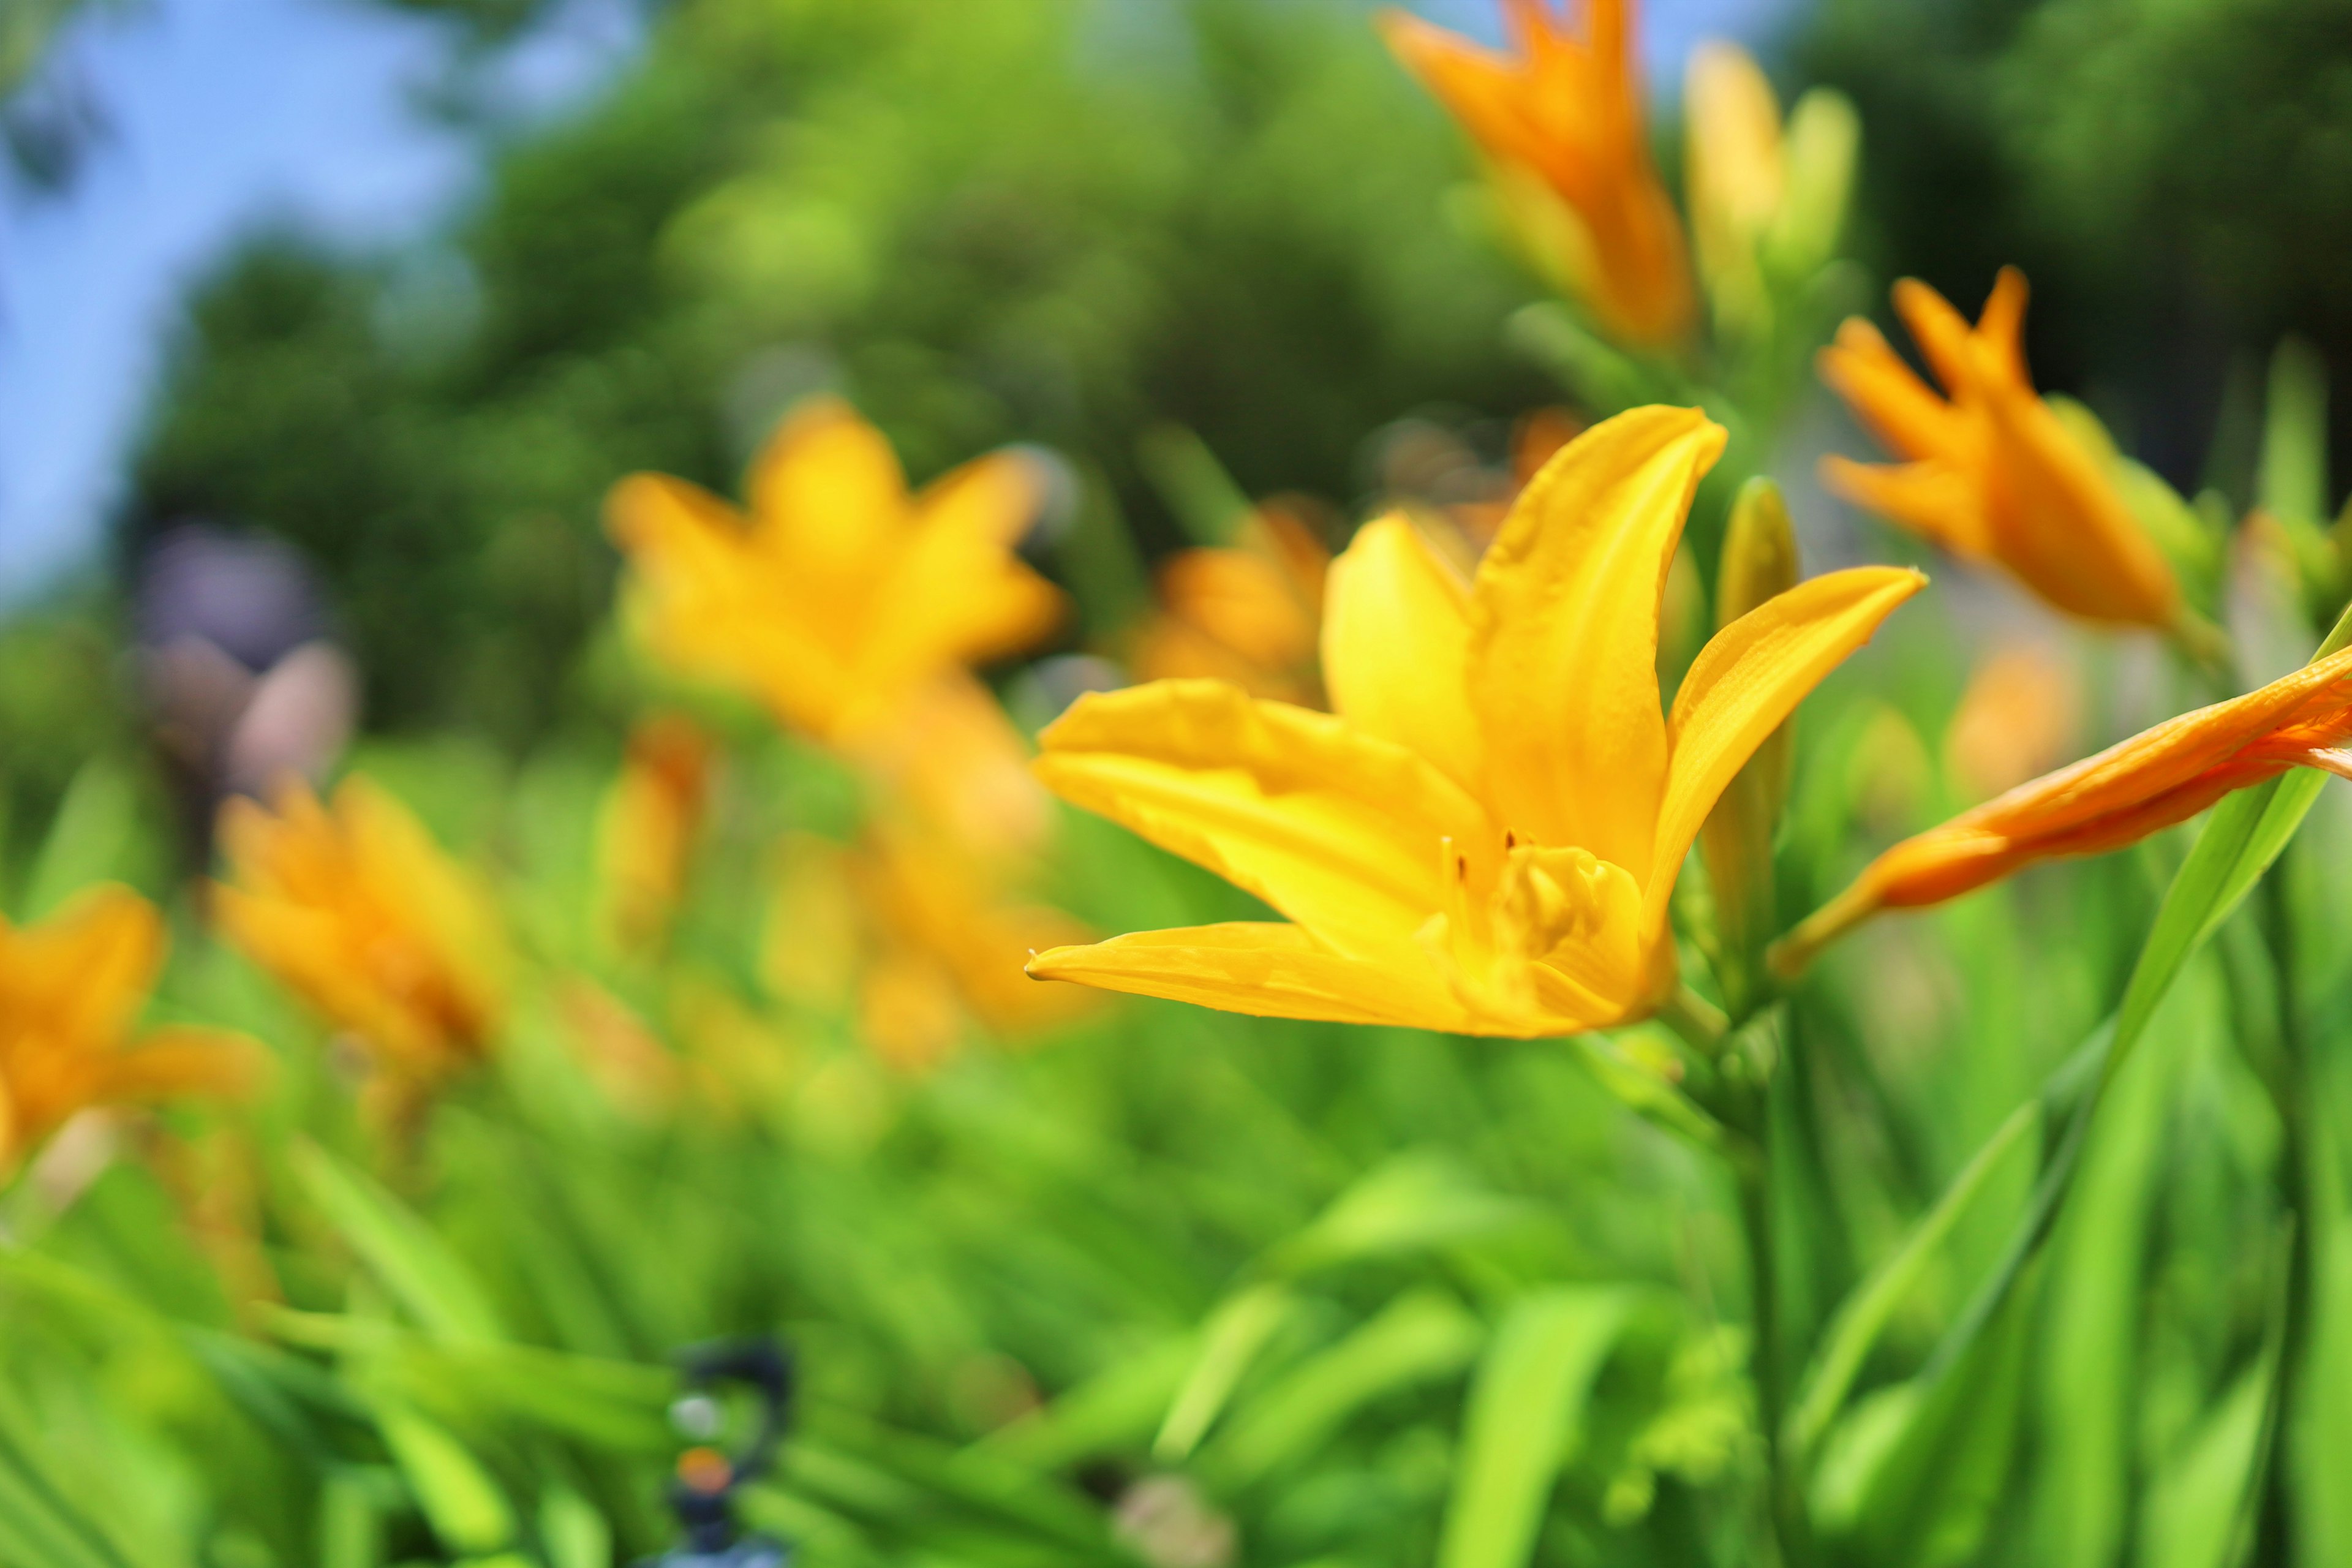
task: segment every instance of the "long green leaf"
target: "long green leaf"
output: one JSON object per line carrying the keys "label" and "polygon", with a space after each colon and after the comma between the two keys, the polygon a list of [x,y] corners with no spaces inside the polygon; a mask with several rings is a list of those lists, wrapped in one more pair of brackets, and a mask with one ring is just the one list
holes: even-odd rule
{"label": "long green leaf", "polygon": [[1233,1295],[1211,1314],[1202,1331],[1200,1349],[1153,1443],[1153,1454],[1163,1462],[1176,1462],[1189,1455],[1215,1421],[1248,1365],[1293,1313],[1297,1300],[1287,1287],[1262,1282]]}
{"label": "long green leaf", "polygon": [[383,1285],[427,1332],[454,1340],[494,1341],[505,1337],[489,1300],[467,1267],[431,1227],[372,1180],[341,1164],[317,1145],[303,1142],[293,1149],[294,1165],[314,1200]]}
{"label": "long green leaf", "polygon": [[1801,1458],[1814,1453],[1888,1321],[1926,1271],[1935,1254],[2007,1155],[2041,1125],[2041,1103],[2036,1100],[2018,1108],[1973,1156],[1933,1207],[1916,1223],[1901,1245],[1851,1295],[1832,1321],[1820,1352],[1800,1387],[1788,1424],[1790,1447]]}
{"label": "long green leaf", "polygon": [[1461,1453],[1442,1529],[1437,1568],[1520,1568],[1531,1560],[1554,1480],[1580,1436],[1582,1415],[1590,1388],[1628,1318],[1632,1300],[1622,1289],[1563,1286],[1540,1289],[1520,1298],[1503,1320],[1478,1369],[1468,1400]]}

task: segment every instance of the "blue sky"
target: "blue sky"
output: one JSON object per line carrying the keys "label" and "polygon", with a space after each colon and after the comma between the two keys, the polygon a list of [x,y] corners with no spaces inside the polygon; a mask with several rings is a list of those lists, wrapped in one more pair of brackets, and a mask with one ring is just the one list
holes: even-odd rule
{"label": "blue sky", "polygon": [[[426,232],[461,207],[476,174],[463,139],[415,110],[415,95],[445,54],[448,37],[434,24],[356,0],[147,0],[80,21],[61,42],[50,68],[70,73],[103,110],[108,128],[63,197],[0,197],[0,605],[20,601],[87,559],[96,542],[188,281],[243,234],[264,223],[295,223],[352,247],[388,247]],[[629,0],[574,0],[551,26],[498,63],[501,100],[542,113],[593,90],[630,51]],[[1645,14],[1643,48],[1651,75],[1665,89],[1692,43],[1711,32],[1749,37],[1787,12],[1794,0],[1653,0]],[[1414,8],[1466,31],[1494,33],[1493,0],[1423,0]]]}

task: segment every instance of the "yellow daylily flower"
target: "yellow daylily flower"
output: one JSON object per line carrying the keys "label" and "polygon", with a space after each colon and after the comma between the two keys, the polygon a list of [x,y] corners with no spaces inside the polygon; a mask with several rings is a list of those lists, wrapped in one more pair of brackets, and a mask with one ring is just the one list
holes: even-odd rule
{"label": "yellow daylily flower", "polygon": [[1871,864],[1853,885],[1792,931],[1774,952],[1773,965],[1784,974],[1798,974],[1828,942],[1883,909],[1925,907],[1962,895],[2044,859],[2105,853],[2189,819],[2230,794],[2302,765],[2352,778],[2352,753],[2342,749],[2352,737],[2352,648],[2327,656],[2252,692],[2173,718],[2088,758],[2024,784],[1892,847]]}
{"label": "yellow daylily flower", "polygon": [[599,812],[597,850],[601,914],[609,937],[624,951],[642,950],[660,940],[684,891],[688,865],[708,805],[715,748],[709,737],[683,716],[664,712],[638,722],[629,737],[623,764]]}
{"label": "yellow daylily flower", "polygon": [[231,879],[213,887],[214,921],[226,939],[332,1023],[363,1040],[394,1079],[415,1088],[429,1087],[482,1056],[498,1026],[503,1001],[499,977],[504,938],[485,894],[451,862],[404,805],[356,774],[337,788],[331,811],[303,783],[290,783],[269,809],[239,796],[223,806],[218,834]]}
{"label": "yellow daylily flower", "polygon": [[1721,452],[1726,433],[1696,410],[1648,406],[1601,423],[1568,446],[1528,486],[1467,583],[1399,515],[1369,523],[1331,569],[1323,636],[1323,675],[1336,711],[1321,715],[1207,680],[1166,681],[1082,699],[1045,733],[1037,770],[1051,788],[1261,897],[1285,920],[1147,932],[1042,953],[1031,974],[1257,1014],[1524,1037],[1564,1034],[1641,1017],[1670,995],[1677,979],[1668,899],[1694,837],[1730,779],[1814,685],[1925,580],[1905,569],[1859,568],[1809,580],[1730,624],[1705,647],[1664,714],[1655,668],[1662,589],[1696,486]]}
{"label": "yellow daylily flower", "polygon": [[163,1027],[134,1037],[133,1026],[162,968],[169,941],[155,906],[123,887],[101,886],[85,891],[44,921],[19,928],[0,918],[0,1175],[11,1172],[72,1116],[88,1107],[240,1092],[252,1081],[263,1059],[253,1042],[224,1032],[187,1027]]}
{"label": "yellow daylily flower", "polygon": [[1444,104],[1492,161],[1504,204],[1525,235],[1611,331],[1632,343],[1668,346],[1686,335],[1694,306],[1682,226],[1651,159],[1632,39],[1632,6],[1627,0],[1586,0],[1580,38],[1548,0],[1503,0],[1515,49],[1502,56],[1401,11],[1383,12],[1380,24],[1391,48]]}
{"label": "yellow daylily flower", "polygon": [[2004,268],[1974,329],[1938,293],[1915,279],[1895,284],[1895,304],[1948,395],[1940,398],[1920,381],[1869,321],[1850,318],[1818,361],[1822,378],[1904,462],[1895,466],[1864,465],[1833,456],[1822,459],[1822,480],[1839,496],[1911,528],[1964,559],[1999,564],[2053,606],[2089,620],[2180,630],[2185,608],[2177,576],[2101,462],[2032,386],[2019,341],[2028,289],[2021,272]]}
{"label": "yellow daylily flower", "polygon": [[659,474],[636,474],[617,484],[607,500],[608,530],[629,561],[626,597],[637,630],[655,654],[682,671],[752,693],[783,721],[823,742],[841,741],[883,718],[911,692],[943,672],[1030,647],[1063,616],[1063,596],[1013,553],[1039,506],[1042,481],[1034,464],[1009,451],[981,458],[910,496],[897,458],[881,434],[837,399],[806,402],[782,423],[751,467],[749,518],[699,487]]}

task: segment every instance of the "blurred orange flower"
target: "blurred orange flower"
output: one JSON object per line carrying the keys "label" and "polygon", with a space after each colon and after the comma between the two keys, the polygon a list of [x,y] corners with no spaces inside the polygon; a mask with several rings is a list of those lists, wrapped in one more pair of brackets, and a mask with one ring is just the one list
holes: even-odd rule
{"label": "blurred orange flower", "polygon": [[1979,662],[1945,734],[1945,758],[1955,783],[1972,801],[1984,799],[2015,787],[2054,765],[2073,749],[2082,703],[2074,669],[2046,649],[2027,647],[2001,649]]}
{"label": "blurred orange flower", "polygon": [[631,732],[621,771],[607,794],[598,823],[598,869],[603,918],[614,944],[625,951],[641,950],[657,942],[667,930],[684,889],[690,856],[707,808],[715,749],[709,738],[689,721],[677,714],[658,714],[640,721]]}
{"label": "blurred orange flower", "polygon": [[254,1080],[263,1061],[258,1046],[226,1032],[181,1026],[158,1028],[133,1038],[133,1026],[162,968],[169,941],[161,917],[152,903],[121,887],[101,886],[85,891],[43,922],[19,928],[0,918],[0,1173],[8,1173],[78,1111],[95,1106],[241,1092]]}
{"label": "blurred orange flower", "polygon": [[240,796],[223,806],[218,831],[231,879],[214,888],[214,920],[226,939],[329,1019],[365,1042],[391,1078],[410,1088],[428,1088],[483,1055],[499,1024],[503,1000],[498,978],[504,938],[487,896],[444,854],[404,805],[356,774],[335,791],[331,811],[302,783],[282,790],[272,811]]}
{"label": "blurred orange flower", "polygon": [[1398,10],[1384,12],[1380,23],[1391,49],[1428,87],[1493,161],[1500,193],[1522,234],[1614,334],[1637,344],[1669,345],[1683,338],[1692,322],[1693,297],[1682,226],[1651,160],[1633,46],[1630,0],[1587,0],[1581,38],[1546,0],[1503,0],[1515,48],[1500,55]]}
{"label": "blurred orange flower", "polygon": [[639,634],[656,655],[683,671],[740,689],[762,700],[782,721],[823,742],[843,741],[875,722],[941,672],[1026,648],[1051,631],[1065,612],[1062,595],[1013,552],[1040,505],[1041,479],[1034,465],[1014,453],[996,453],[966,465],[912,496],[887,441],[843,402],[816,398],[786,417],[751,466],[749,519],[705,489],[667,476],[642,473],[621,480],[607,500],[608,530],[628,559],[627,600]]}
{"label": "blurred orange flower", "polygon": [[2091,757],[2029,783],[1888,849],[1849,888],[1798,926],[1775,952],[1774,963],[1785,975],[1798,973],[1824,945],[1880,910],[1925,906],[1959,896],[2041,860],[2111,851],[2185,820],[2231,793],[2302,765],[2352,777],[2352,754],[2341,749],[2352,736],[2352,648],[2328,656],[2253,692],[2176,717]]}
{"label": "blurred orange flower", "polygon": [[1328,550],[1297,514],[1278,503],[1266,503],[1251,512],[1230,547],[1186,549],[1163,563],[1157,578],[1161,608],[1143,634],[1136,659],[1137,671],[1144,679],[1208,677],[1226,679],[1257,695],[1314,706],[1322,705],[1316,660],[1324,580],[1330,558]]}
{"label": "blurred orange flower", "polygon": [[2004,268],[1974,329],[1934,289],[1911,279],[1895,284],[1894,302],[1948,395],[1939,398],[1902,362],[1874,325],[1850,318],[1818,361],[1822,377],[1903,462],[1893,466],[1864,465],[1833,456],[1822,459],[1823,480],[1843,498],[1903,523],[1965,559],[1999,563],[2048,604],[2085,619],[2178,631],[2185,608],[2173,568],[2134,515],[2110,472],[2031,384],[2019,340],[2028,289],[2021,272]]}

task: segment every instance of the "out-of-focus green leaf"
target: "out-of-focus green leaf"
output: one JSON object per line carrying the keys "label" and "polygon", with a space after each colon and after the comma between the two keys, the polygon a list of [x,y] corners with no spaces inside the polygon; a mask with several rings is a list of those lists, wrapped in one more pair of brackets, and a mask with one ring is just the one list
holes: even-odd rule
{"label": "out-of-focus green leaf", "polygon": [[614,1555],[611,1531],[601,1514],[576,1492],[558,1485],[542,1493],[538,1526],[547,1558],[547,1568],[609,1568]]}
{"label": "out-of-focus green leaf", "polygon": [[1465,1413],[1462,1447],[1444,1519],[1437,1568],[1518,1568],[1531,1560],[1549,1498],[1560,1469],[1580,1438],[1585,1404],[1592,1383],[1627,1321],[1632,1300],[1622,1289],[1561,1286],[1532,1291],[1517,1300],[1504,1317],[1476,1370]]}
{"label": "out-of-focus green leaf", "polygon": [[1468,1363],[1485,1335],[1482,1325],[1451,1297],[1430,1290],[1403,1296],[1339,1342],[1307,1358],[1236,1413],[1226,1431],[1203,1456],[1217,1474],[1245,1483],[1269,1475],[1305,1458],[1354,1411],[1390,1392],[1453,1375]]}
{"label": "out-of-focus green leaf", "polygon": [[331,1474],[321,1487],[318,1516],[319,1568],[378,1568],[383,1562],[383,1518],[374,1488],[354,1476]]}
{"label": "out-of-focus green leaf", "polygon": [[1142,1445],[1162,1423],[1194,1363],[1194,1347],[1189,1338],[1180,1338],[1127,1357],[1055,1399],[1042,1410],[993,1434],[984,1443],[1013,1460],[1042,1469],[1055,1469],[1079,1459],[1123,1447]]}
{"label": "out-of-focus green leaf", "polygon": [[451,1550],[470,1554],[494,1553],[511,1542],[518,1526],[514,1510],[497,1482],[459,1440],[446,1428],[397,1401],[383,1401],[378,1406],[375,1421],[387,1447],[436,1536]]}
{"label": "out-of-focus green leaf", "polygon": [[2048,1561],[2088,1565],[2113,1563],[2123,1548],[2128,1524],[2134,1455],[2132,1417],[2145,1370],[2140,1358],[2148,1234],[2180,1070],[2184,1030],[2160,1032],[2118,1072],[2087,1138],[2063,1217],[2053,1233],[2043,1290],[2044,1312],[2039,1336],[2039,1380],[2045,1415],[2035,1450],[2040,1530]]}
{"label": "out-of-focus green leaf", "polygon": [[38,1441],[27,1428],[21,1415],[0,1401],[0,1561],[14,1568],[148,1568],[127,1555],[97,1521],[74,1502],[72,1488],[40,1463]]}
{"label": "out-of-focus green leaf", "polygon": [[1900,1410],[1900,1420],[1888,1422],[1885,1445],[1862,1487],[1853,1518],[1822,1520],[1824,1529],[1851,1535],[1864,1560],[1940,1568],[1965,1561],[1977,1549],[2013,1457],[2021,1399],[2031,1291],[2017,1291],[1948,1374],[1927,1378],[1906,1406],[1880,1406]]}
{"label": "out-of-focus green leaf", "polygon": [[1215,1308],[1203,1325],[1197,1353],[1153,1443],[1153,1454],[1164,1462],[1175,1462],[1190,1454],[1217,1418],[1249,1364],[1296,1310],[1297,1298],[1288,1287],[1274,1282],[1262,1282],[1244,1289]]}
{"label": "out-of-focus green leaf", "polygon": [[1194,544],[1212,547],[1229,546],[1254,509],[1252,503],[1198,434],[1179,425],[1164,424],[1148,428],[1138,439],[1141,467]]}
{"label": "out-of-focus green leaf", "polygon": [[310,1194],[378,1279],[428,1333],[454,1340],[494,1341],[503,1337],[497,1313],[468,1269],[436,1233],[373,1181],[343,1165],[314,1143],[297,1143],[291,1158]]}
{"label": "out-of-focus green leaf", "polygon": [[1271,1251],[1265,1263],[1269,1271],[1292,1276],[1356,1261],[1478,1241],[1536,1221],[1540,1214],[1527,1203],[1494,1194],[1466,1175],[1458,1163],[1437,1153],[1404,1154],[1375,1169],[1338,1197],[1314,1222]]}
{"label": "out-of-focus green leaf", "polygon": [[86,763],[76,774],[58,809],[28,878],[23,911],[27,919],[42,919],[76,892],[94,882],[123,878],[140,827],[137,793],[130,774],[119,764],[103,757]]}
{"label": "out-of-focus green leaf", "polygon": [[1936,1252],[2007,1155],[2041,1124],[2041,1103],[2032,1100],[2011,1114],[1961,1170],[1935,1205],[1914,1225],[1900,1246],[1864,1279],[1841,1307],[1823,1337],[1822,1347],[1800,1386],[1788,1421],[1791,1449],[1801,1457],[1813,1455],[1888,1320],[1923,1275]]}
{"label": "out-of-focus green leaf", "polygon": [[2247,1369],[2196,1430],[2187,1444],[2150,1480],[2143,1507],[2139,1535],[2145,1544],[2147,1568],[2233,1568],[2232,1542],[2242,1536],[2246,1510],[2249,1472],[2258,1450],[2274,1370],[2267,1360]]}

